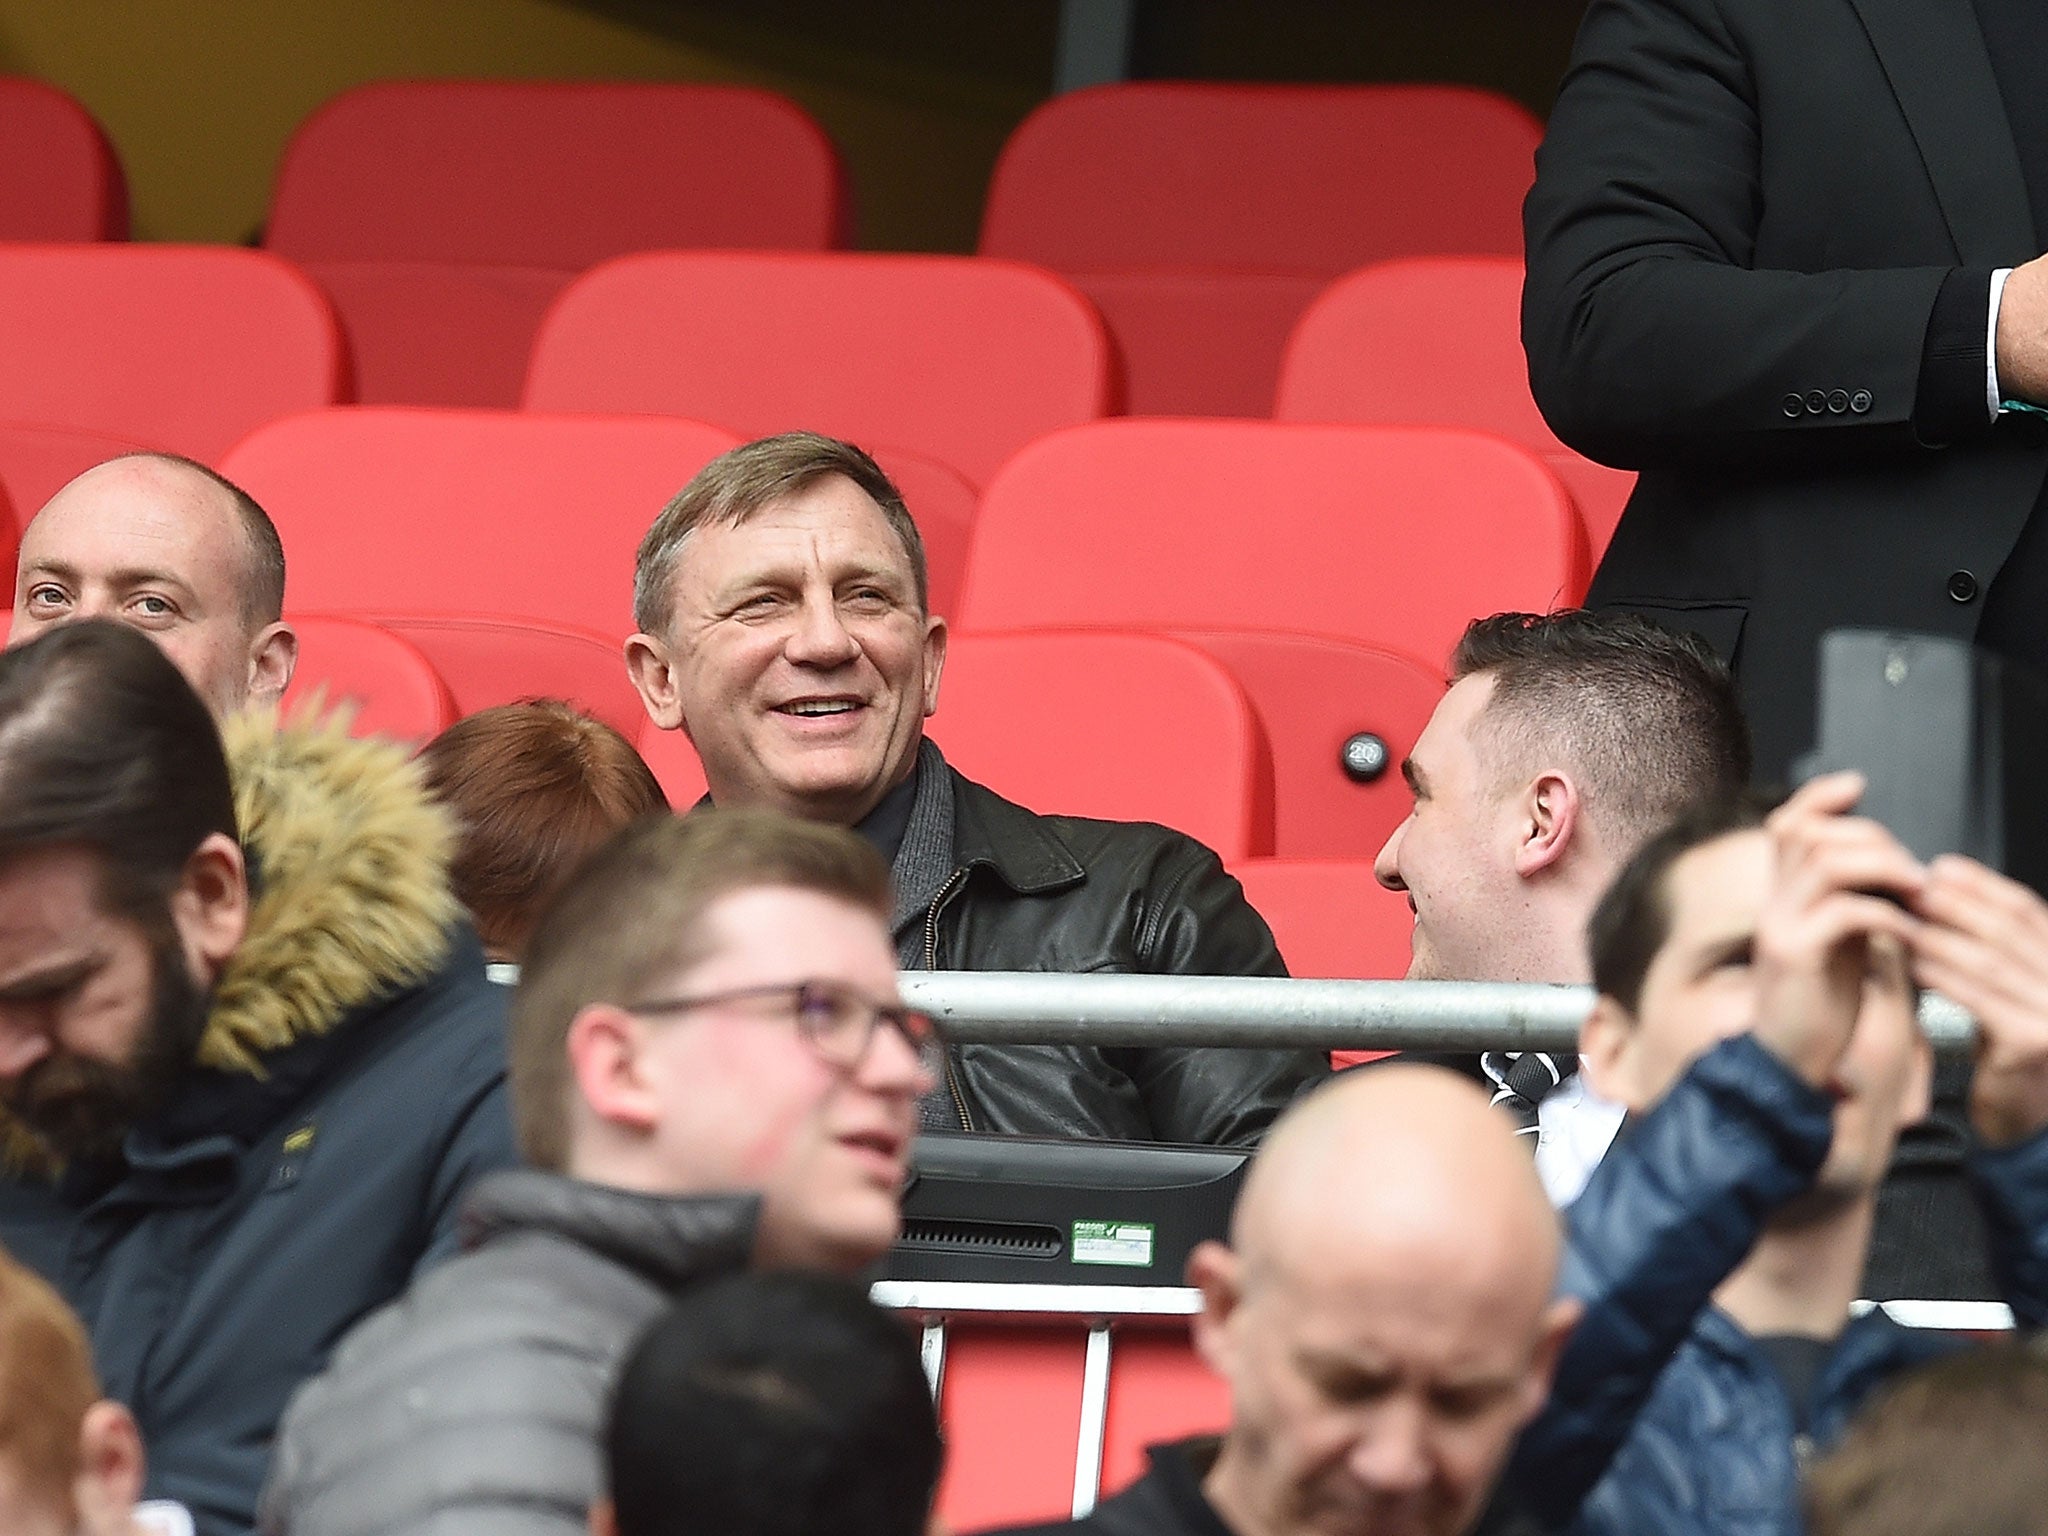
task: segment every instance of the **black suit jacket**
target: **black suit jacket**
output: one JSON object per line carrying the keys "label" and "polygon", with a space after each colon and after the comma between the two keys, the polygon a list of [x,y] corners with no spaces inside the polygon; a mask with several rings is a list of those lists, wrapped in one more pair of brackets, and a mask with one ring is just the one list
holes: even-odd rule
{"label": "black suit jacket", "polygon": [[1699,631],[1733,662],[1755,727],[1759,776],[1778,777],[1811,744],[1815,645],[1825,628],[1858,623],[1967,636],[2048,475],[2048,438],[2034,421],[1983,416],[1934,447],[1919,392],[1936,295],[1959,268],[1982,272],[1974,344],[1981,377],[1983,299],[1990,271],[2040,254],[2025,179],[1970,0],[1594,0],[1544,141],[1525,215],[1529,259],[1523,331],[1536,398],[1558,435],[1595,459],[1641,470],[1639,485],[1592,586],[1591,605],[1631,609]]}

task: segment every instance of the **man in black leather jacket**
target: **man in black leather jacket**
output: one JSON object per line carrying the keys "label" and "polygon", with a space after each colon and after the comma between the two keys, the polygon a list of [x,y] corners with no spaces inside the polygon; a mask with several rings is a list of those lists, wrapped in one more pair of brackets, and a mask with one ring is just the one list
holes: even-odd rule
{"label": "man in black leather jacket", "polygon": [[[1270,932],[1211,850],[1161,826],[1035,815],[958,774],[923,736],[922,721],[936,709],[947,627],[927,609],[923,545],[895,486],[863,451],[819,434],[790,433],[745,445],[711,462],[665,508],[642,544],[635,567],[635,636],[627,643],[628,668],[656,725],[687,731],[701,758],[714,804],[765,807],[861,830],[890,859],[896,886],[894,934],[904,968],[1248,975],[1285,973]],[[922,1115],[926,1128],[1201,1143],[1250,1143],[1328,1065],[1316,1053],[1223,1049],[1113,1049],[1067,1046],[955,1046]]]}

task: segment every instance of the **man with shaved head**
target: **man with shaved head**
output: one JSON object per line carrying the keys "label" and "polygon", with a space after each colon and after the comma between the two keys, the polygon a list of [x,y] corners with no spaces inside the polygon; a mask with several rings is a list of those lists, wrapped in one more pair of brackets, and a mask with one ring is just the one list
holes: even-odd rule
{"label": "man with shaved head", "polygon": [[[1205,1243],[1190,1257],[1189,1276],[1204,1300],[1193,1330],[1198,1351],[1230,1388],[1231,1422],[1223,1436],[1155,1448],[1146,1477],[1071,1526],[1038,1528],[1128,1536],[1409,1536],[1452,1536],[1477,1530],[1515,1435],[1539,1410],[1577,1306],[1552,1298],[1560,1245],[1557,1223],[1529,1158],[1485,1094],[1452,1071],[1400,1064],[1348,1076],[1313,1094],[1279,1121],[1254,1162],[1234,1215],[1230,1244]],[[1485,1526],[1508,1528],[1499,1510]]]}
{"label": "man with shaved head", "polygon": [[282,620],[285,557],[275,528],[260,506],[240,488],[198,462],[168,453],[133,453],[104,462],[71,480],[34,517],[21,539],[9,646],[20,644],[60,624],[87,617],[110,618],[142,631],[160,646],[217,716],[277,701],[290,681],[297,657],[297,636]]}

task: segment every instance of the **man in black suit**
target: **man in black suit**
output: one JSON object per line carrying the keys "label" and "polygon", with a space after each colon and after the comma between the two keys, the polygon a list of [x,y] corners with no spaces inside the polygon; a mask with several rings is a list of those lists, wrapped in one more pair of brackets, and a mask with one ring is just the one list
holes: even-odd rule
{"label": "man in black suit", "polygon": [[2048,421],[2000,403],[2048,404],[2048,6],[2039,0],[1593,0],[1550,124],[1525,218],[1529,256],[1523,331],[1536,398],[1559,436],[1596,459],[1641,470],[1639,486],[1594,582],[1588,606],[1629,609],[1702,634],[1733,664],[1754,731],[1758,771],[1776,778],[1812,743],[1816,639],[1830,626],[1879,625],[1970,637],[2041,666],[2048,658],[2048,468]]}

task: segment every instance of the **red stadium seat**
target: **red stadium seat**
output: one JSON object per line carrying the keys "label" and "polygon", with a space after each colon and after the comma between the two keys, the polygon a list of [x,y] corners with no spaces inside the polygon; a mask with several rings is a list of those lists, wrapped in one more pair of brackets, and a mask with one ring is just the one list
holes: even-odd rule
{"label": "red stadium seat", "polygon": [[1517,257],[1439,257],[1388,261],[1350,274],[1327,288],[1296,325],[1283,358],[1275,414],[1286,420],[1395,423],[1434,422],[1478,428],[1509,437],[1540,455],[1570,490],[1584,520],[1594,559],[1603,551],[1635,482],[1634,474],[1591,462],[1569,449],[1549,430],[1531,395],[1518,324],[1523,267]]}
{"label": "red stadium seat", "polygon": [[973,629],[1073,626],[1283,632],[1353,640],[1442,664],[1470,618],[1505,609],[1545,610],[1579,601],[1588,574],[1584,535],[1562,486],[1538,459],[1506,440],[1458,428],[1339,426],[1254,421],[1123,421],[1098,422],[1048,436],[1013,458],[983,494],[959,619]]}
{"label": "red stadium seat", "polygon": [[[1233,869],[1251,902],[1271,926],[1293,977],[1394,980],[1405,976],[1410,957],[1413,917],[1404,897],[1379,885],[1369,860],[1258,859],[1238,863]],[[1340,1068],[1383,1057],[1384,1051],[1348,1050],[1331,1052],[1333,1065]]]}
{"label": "red stadium seat", "polygon": [[427,657],[452,694],[459,715],[535,697],[564,699],[632,739],[640,728],[645,712],[626,672],[620,642],[594,632],[557,624],[474,617],[379,614],[370,615],[379,626],[405,639]]}
{"label": "red stadium seat", "polygon": [[871,454],[901,492],[924,543],[928,572],[928,605],[932,612],[949,616],[956,607],[964,578],[978,497],[975,488],[959,472],[931,457],[875,443],[869,446]]}
{"label": "red stadium seat", "polygon": [[67,93],[32,79],[0,76],[0,241],[84,242],[126,239],[128,231],[127,192],[122,168],[110,140],[91,114]]}
{"label": "red stadium seat", "polygon": [[255,427],[289,413],[332,404],[345,396],[345,355],[330,305],[313,284],[289,264],[265,253],[226,247],[103,244],[0,246],[0,419],[78,429],[155,444],[209,463]]}
{"label": "red stadium seat", "polygon": [[59,489],[88,468],[123,454],[147,449],[150,445],[85,430],[0,421],[0,482],[23,527]]}
{"label": "red stadium seat", "polygon": [[991,184],[979,248],[985,254],[1036,262],[1066,274],[1100,306],[1123,353],[1129,409],[1146,414],[1265,415],[1270,410],[1280,351],[1290,325],[1324,283],[1361,263],[1404,254],[1448,252],[1520,253],[1520,203],[1531,182],[1541,126],[1523,107],[1490,93],[1452,86],[1287,86],[1152,82],[1109,85],[1056,97],[1026,118],[1006,143]]}
{"label": "red stadium seat", "polygon": [[299,126],[282,161],[265,238],[268,247],[301,262],[333,295],[350,332],[361,399],[380,402],[510,406],[516,404],[535,328],[548,304],[574,274],[611,256],[664,247],[824,249],[844,244],[852,221],[845,168],[824,131],[792,101],[752,88],[683,84],[397,81],[361,86],[330,101]]}
{"label": "red stadium seat", "polygon": [[703,463],[734,444],[731,435],[697,422],[665,418],[616,419],[395,407],[368,407],[302,415],[270,425],[236,446],[219,467],[269,510],[289,552],[292,602],[322,611],[505,618],[576,627],[619,640],[631,633],[631,582],[635,549],[660,509]]}
{"label": "red stadium seat", "polygon": [[459,717],[455,702],[426,656],[406,640],[374,624],[332,616],[293,615],[291,621],[301,640],[299,662],[283,702],[286,715],[319,701],[325,709],[345,704],[357,710],[351,725],[352,734],[385,736],[420,743],[439,733]]}
{"label": "red stadium seat", "polygon": [[[1248,703],[1225,669],[1195,648],[1162,637],[1099,632],[1084,634],[954,635],[945,666],[940,708],[927,727],[950,761],[969,776],[1037,812],[1159,822],[1190,833],[1229,860],[1270,846],[1270,789],[1262,742]],[[688,806],[705,791],[701,766],[681,731],[659,731],[647,720],[635,742],[675,806]]]}
{"label": "red stadium seat", "polygon": [[803,427],[908,449],[940,459],[980,486],[1019,447],[1051,429],[1103,415],[1115,406],[1110,348],[1098,314],[1077,292],[1053,275],[1013,263],[949,256],[658,252],[607,261],[572,284],[550,310],[537,340],[524,398],[528,409],[663,412],[711,420],[749,437]]}

